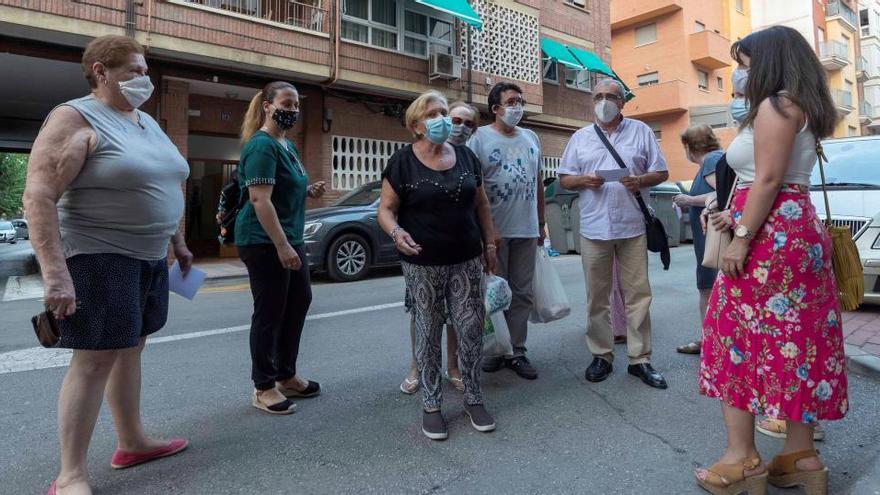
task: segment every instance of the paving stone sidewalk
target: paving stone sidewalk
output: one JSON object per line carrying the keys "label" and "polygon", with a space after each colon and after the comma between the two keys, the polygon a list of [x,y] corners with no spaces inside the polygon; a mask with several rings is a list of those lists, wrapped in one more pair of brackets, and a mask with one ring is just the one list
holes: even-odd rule
{"label": "paving stone sidewalk", "polygon": [[846,353],[850,368],[858,372],[880,379],[880,306],[866,306],[854,312],[843,313],[843,331],[846,342]]}

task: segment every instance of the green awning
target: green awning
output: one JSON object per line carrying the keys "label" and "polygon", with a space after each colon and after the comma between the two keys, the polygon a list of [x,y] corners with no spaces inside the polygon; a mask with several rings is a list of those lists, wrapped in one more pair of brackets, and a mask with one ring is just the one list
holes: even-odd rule
{"label": "green awning", "polygon": [[611,77],[615,77],[614,72],[595,54],[583,49],[571,46],[567,46],[568,50],[572,53],[575,59],[587,70],[604,74]]}
{"label": "green awning", "polygon": [[547,59],[551,59],[572,69],[581,70],[585,68],[564,45],[549,38],[541,38],[540,43],[541,49],[545,54]]}
{"label": "green awning", "polygon": [[470,5],[467,0],[414,0],[420,4],[425,5],[439,11],[444,12],[458,18],[463,21],[479,29],[482,29],[483,21]]}
{"label": "green awning", "polygon": [[616,73],[609,67],[595,54],[586,50],[575,47],[569,46],[567,48],[582,65],[589,71],[600,73],[613,78],[620,82],[624,86],[627,101],[635,97],[633,93]]}

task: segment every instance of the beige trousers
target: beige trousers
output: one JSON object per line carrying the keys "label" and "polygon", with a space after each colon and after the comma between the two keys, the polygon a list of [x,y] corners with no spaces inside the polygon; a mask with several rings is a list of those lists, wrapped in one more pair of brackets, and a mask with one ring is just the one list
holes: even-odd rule
{"label": "beige trousers", "polygon": [[610,314],[610,299],[615,255],[619,265],[619,279],[624,296],[627,326],[627,346],[630,365],[649,362],[651,353],[651,339],[650,308],[652,297],[648,276],[647,237],[643,235],[635,238],[604,241],[581,238],[581,255],[587,290],[587,311],[588,325],[586,339],[588,348],[594,356],[613,362],[613,336]]}

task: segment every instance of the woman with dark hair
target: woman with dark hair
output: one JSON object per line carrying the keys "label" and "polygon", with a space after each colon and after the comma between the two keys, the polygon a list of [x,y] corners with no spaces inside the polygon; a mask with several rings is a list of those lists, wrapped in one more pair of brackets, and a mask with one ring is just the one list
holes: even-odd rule
{"label": "woman with dark hair", "polygon": [[248,108],[242,128],[243,147],[238,170],[240,190],[249,197],[236,218],[235,239],[240,257],[247,268],[254,302],[250,339],[252,363],[252,378],[255,388],[251,401],[254,407],[271,414],[291,414],[295,408],[290,398],[306,398],[320,395],[319,383],[299,378],[296,366],[302,332],[312,296],[303,238],[306,197],[319,198],[323,195],[325,184],[322,180],[309,186],[307,174],[296,147],[287,137],[287,132],[295,125],[299,115],[299,93],[289,82],[277,81],[269,84],[254,96]]}
{"label": "woman with dark hair", "polygon": [[[749,71],[745,94],[749,109],[739,134],[728,149],[728,161],[740,179],[731,205],[734,238],[723,256],[721,273],[715,283],[704,325],[699,383],[701,394],[721,400],[728,446],[720,460],[709,468],[696,470],[696,483],[713,494],[766,493],[766,482],[781,487],[805,486],[809,495],[827,494],[828,473],[812,444],[815,421],[840,419],[848,412],[847,385],[840,311],[831,260],[831,241],[808,196],[810,175],[816,160],[817,141],[833,133],[837,114],[823,70],[809,43],[796,30],[778,25],[749,35],[739,45],[750,48],[751,55],[739,55]],[[765,467],[754,443],[754,415],[786,420],[788,433],[782,452]]]}

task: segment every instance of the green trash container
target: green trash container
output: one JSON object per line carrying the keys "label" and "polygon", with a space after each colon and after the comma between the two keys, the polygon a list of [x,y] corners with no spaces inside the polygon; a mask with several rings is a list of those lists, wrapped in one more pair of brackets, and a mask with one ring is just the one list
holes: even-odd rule
{"label": "green trash container", "polygon": [[664,183],[653,187],[650,191],[650,202],[655,214],[663,224],[669,239],[669,247],[677,247],[681,241],[681,226],[682,222],[673,206],[672,198],[681,193],[680,188],[674,184],[670,183]]}
{"label": "green trash container", "polygon": [[553,178],[545,180],[545,219],[547,230],[547,234],[553,249],[563,254],[580,251],[577,241],[579,240],[578,223],[580,212],[577,206],[578,193],[562,188],[557,179]]}

